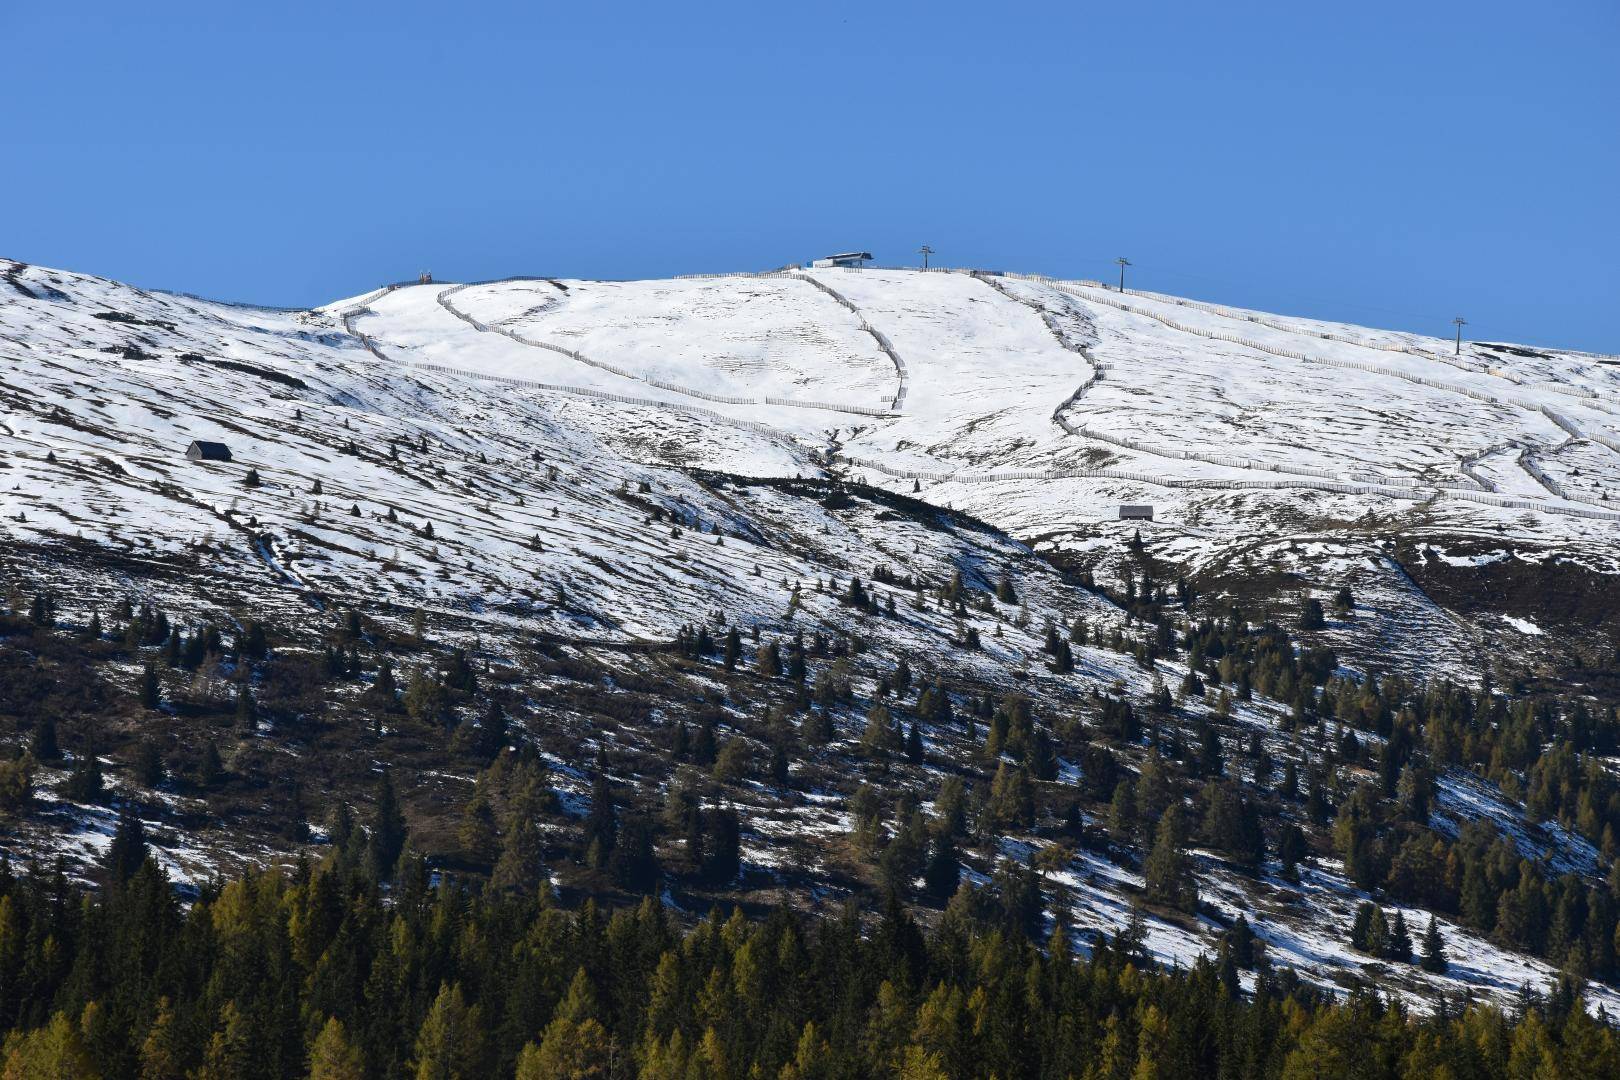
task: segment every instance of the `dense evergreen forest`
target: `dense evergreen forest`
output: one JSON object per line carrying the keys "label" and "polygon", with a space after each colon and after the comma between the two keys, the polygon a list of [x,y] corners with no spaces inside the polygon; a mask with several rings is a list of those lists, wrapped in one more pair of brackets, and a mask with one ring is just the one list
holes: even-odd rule
{"label": "dense evergreen forest", "polygon": [[780,911],[758,920],[718,912],[683,933],[654,899],[608,913],[590,901],[570,913],[540,895],[471,890],[430,876],[407,852],[392,883],[377,882],[358,858],[240,876],[184,908],[144,847],[137,821],[126,819],[106,857],[100,891],[91,894],[58,874],[0,872],[0,1015],[8,1028],[0,1077],[167,1080],[560,1077],[720,1078],[1088,1078],[1118,1080],[1275,1077],[1542,1078],[1620,1076],[1620,1037],[1568,992],[1526,1001],[1515,1013],[1438,1002],[1433,1016],[1416,1017],[1367,990],[1341,1000],[1304,987],[1287,973],[1262,973],[1245,991],[1229,950],[1188,970],[1153,971],[1130,930],[1081,950],[1061,923],[1040,946],[979,908],[965,889],[926,934],[896,901],[864,929],[856,913],[816,920]]}
{"label": "dense evergreen forest", "polygon": [[[11,598],[0,621],[0,713],[11,725],[0,759],[0,818],[21,858],[0,870],[0,1078],[603,1077],[1539,1077],[1620,1075],[1620,1033],[1581,996],[1620,979],[1620,788],[1605,762],[1620,746],[1620,714],[1602,698],[1526,683],[1472,687],[1352,674],[1309,637],[1327,614],[1320,602],[1260,622],[1230,603],[1195,612],[1196,590],[1139,553],[1116,588],[1077,574],[1076,585],[1117,603],[1125,620],[1048,622],[1038,665],[1059,674],[1102,652],[1153,676],[1148,695],[1099,681],[1061,697],[1028,678],[991,684],[931,655],[877,649],[925,605],[959,615],[958,653],[972,655],[1024,614],[1012,581],[876,569],[813,585],[861,616],[859,633],[769,633],[712,623],[621,653],[526,640],[506,658],[415,616],[376,618],[349,607],[298,625],[184,623],[144,603],[64,618],[49,591]],[[1317,867],[1333,867],[1362,900],[1331,932],[1369,963],[1328,980],[1273,959],[1259,908],[1233,916],[1209,901],[1220,880],[1297,885]],[[1414,1013],[1426,978],[1480,943],[1541,959],[1559,976],[1505,1008],[1455,998]],[[1448,778],[1486,784],[1592,858],[1585,872],[1537,855],[1488,816],[1455,823],[1435,812]],[[230,829],[280,867],[166,881],[170,848],[204,828]],[[1120,896],[1131,923],[1102,930],[1064,874],[1080,854],[1141,874]],[[90,814],[119,824],[95,868],[17,842]],[[1208,953],[1189,967],[1164,969],[1147,946],[1150,925],[1196,929]],[[848,809],[837,829],[801,829],[819,798]],[[748,863],[748,843],[787,852],[777,874]],[[1179,686],[1156,675],[1165,657],[1185,667]],[[1355,617],[1347,588],[1331,602],[1335,618]],[[143,830],[160,821],[169,849]]]}

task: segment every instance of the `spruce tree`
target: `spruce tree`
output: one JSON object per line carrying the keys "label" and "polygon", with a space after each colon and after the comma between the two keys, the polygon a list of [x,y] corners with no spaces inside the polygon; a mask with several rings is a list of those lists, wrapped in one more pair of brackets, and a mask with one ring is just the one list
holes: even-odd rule
{"label": "spruce tree", "polygon": [[375,814],[368,847],[369,866],[374,879],[380,881],[390,880],[406,841],[406,826],[389,769],[385,768],[379,773],[375,791]]}
{"label": "spruce tree", "polygon": [[464,856],[476,865],[489,865],[496,857],[500,849],[494,814],[488,798],[482,791],[475,791],[474,795],[464,807],[458,831],[458,842]]}
{"label": "spruce tree", "polygon": [[1446,972],[1449,965],[1444,950],[1443,942],[1435,917],[1431,915],[1423,940],[1420,966],[1425,971],[1438,974]]}
{"label": "spruce tree", "polygon": [[617,841],[619,824],[616,805],[603,764],[599,761],[591,781],[590,806],[583,824],[583,839],[588,859],[592,866],[599,869],[604,867]]}
{"label": "spruce tree", "polygon": [[1311,631],[1323,629],[1326,625],[1323,607],[1320,601],[1313,597],[1308,597],[1303,601],[1298,622],[1299,628],[1305,631]]}
{"label": "spruce tree", "polygon": [[521,896],[532,896],[538,890],[544,888],[543,844],[535,821],[536,814],[532,801],[525,798],[518,801],[508,816],[505,833],[501,841],[500,853],[490,877],[490,887],[495,890],[511,892]]}
{"label": "spruce tree", "polygon": [[905,754],[908,760],[915,764],[921,764],[925,758],[925,746],[917,723],[913,722],[908,726],[905,744]]}
{"label": "spruce tree", "polygon": [[121,885],[135,874],[145,860],[148,852],[143,823],[130,805],[126,804],[121,807],[113,838],[104,857],[102,866],[107,882],[113,885]]}
{"label": "spruce tree", "polygon": [[134,777],[137,783],[146,788],[155,788],[162,784],[165,777],[165,766],[161,746],[155,738],[145,738],[137,746],[133,767]]}
{"label": "spruce tree", "polygon": [[924,886],[928,895],[938,901],[943,902],[955,894],[960,880],[961,863],[954,839],[947,831],[935,837],[924,872]]}
{"label": "spruce tree", "polygon": [[1171,805],[1165,812],[1157,827],[1154,844],[1144,864],[1144,884],[1146,896],[1150,902],[1187,911],[1195,910],[1198,901],[1196,885],[1191,869],[1190,859],[1185,849],[1186,840],[1180,805]]}
{"label": "spruce tree", "polygon": [[36,760],[43,762],[53,762],[61,758],[61,753],[55,720],[52,716],[47,714],[40,719],[35,726],[29,745],[29,751]]}
{"label": "spruce tree", "polygon": [[149,661],[144,665],[140,687],[140,702],[143,708],[150,710],[157,710],[161,703],[161,695],[158,675],[154,664]]}
{"label": "spruce tree", "polygon": [[235,708],[235,722],[239,731],[250,735],[257,729],[257,708],[249,686],[245,682],[239,685]]}
{"label": "spruce tree", "polygon": [[64,793],[68,799],[75,802],[90,803],[98,802],[105,796],[105,784],[98,756],[91,750],[77,756],[64,788]]}
{"label": "spruce tree", "polygon": [[1004,572],[997,581],[996,596],[999,601],[1005,604],[1013,604],[1018,602],[1018,596],[1009,577]]}
{"label": "spruce tree", "polygon": [[213,787],[224,773],[224,765],[215,742],[211,740],[205,740],[200,750],[194,773],[194,778],[197,785],[205,790]]}
{"label": "spruce tree", "polygon": [[1384,953],[1385,958],[1404,963],[1410,963],[1412,959],[1413,946],[1403,912],[1397,909],[1390,927]]}
{"label": "spruce tree", "polygon": [[490,761],[496,757],[506,748],[508,740],[508,721],[506,711],[498,700],[491,699],[479,722],[475,744],[475,751],[484,761]]}
{"label": "spruce tree", "polygon": [[1376,908],[1372,902],[1364,901],[1357,905],[1355,917],[1349,935],[1349,944],[1356,950],[1365,953],[1370,951],[1369,944],[1373,915]]}

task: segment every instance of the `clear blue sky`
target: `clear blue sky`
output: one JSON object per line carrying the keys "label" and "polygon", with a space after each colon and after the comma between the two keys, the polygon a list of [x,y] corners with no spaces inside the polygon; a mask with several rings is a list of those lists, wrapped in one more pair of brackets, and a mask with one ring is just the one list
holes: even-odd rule
{"label": "clear blue sky", "polygon": [[945,263],[1106,277],[1117,254],[1134,260],[1133,284],[1228,302],[1444,334],[1460,312],[1476,335],[1620,353],[1620,8],[1612,0],[1308,3],[1079,2],[787,3],[211,3],[81,1],[0,5],[0,255],[168,288],[272,304],[315,304],[430,268],[443,280],[529,273],[618,278],[765,267],[857,246],[899,263],[928,241]]}

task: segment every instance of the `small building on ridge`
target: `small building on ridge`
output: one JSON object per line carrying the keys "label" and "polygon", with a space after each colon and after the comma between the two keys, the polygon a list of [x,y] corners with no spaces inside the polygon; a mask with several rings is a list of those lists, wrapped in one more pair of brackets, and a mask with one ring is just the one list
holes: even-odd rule
{"label": "small building on ridge", "polygon": [[837,267],[860,267],[871,261],[873,257],[870,252],[849,252],[824,257],[813,260],[812,267],[818,268]]}

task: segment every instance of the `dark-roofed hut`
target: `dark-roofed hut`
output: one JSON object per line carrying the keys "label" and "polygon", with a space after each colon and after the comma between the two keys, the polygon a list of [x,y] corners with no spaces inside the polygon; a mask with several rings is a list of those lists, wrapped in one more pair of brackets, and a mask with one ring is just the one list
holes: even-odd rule
{"label": "dark-roofed hut", "polygon": [[228,462],[232,460],[231,452],[225,444],[218,442],[193,440],[187,450],[185,456],[191,461],[219,461]]}

